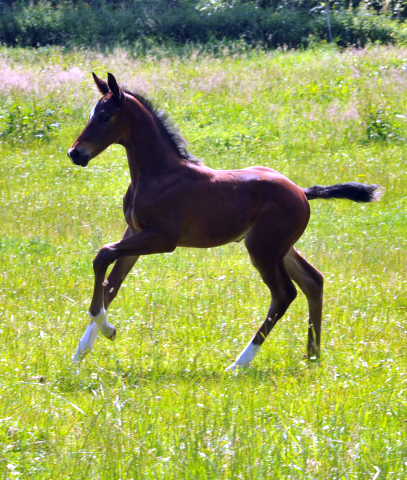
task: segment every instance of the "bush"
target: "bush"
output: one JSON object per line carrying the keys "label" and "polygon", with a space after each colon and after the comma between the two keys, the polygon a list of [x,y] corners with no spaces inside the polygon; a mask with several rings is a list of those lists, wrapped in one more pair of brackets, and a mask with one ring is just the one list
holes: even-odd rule
{"label": "bush", "polygon": [[30,104],[26,104],[21,101],[16,101],[11,104],[4,103],[0,110],[0,139],[12,142],[18,142],[23,143],[28,140],[36,138],[47,140],[60,128],[55,110],[52,109],[52,102],[47,98],[47,105],[34,103]]}
{"label": "bush", "polygon": [[[215,10],[198,10],[193,2],[183,1],[164,2],[159,0],[152,1],[147,6],[139,0],[125,3],[111,2],[95,2],[87,3],[81,1],[56,4],[49,2],[6,4],[0,5],[0,42],[10,46],[28,46],[57,45],[94,47],[108,46],[152,39],[160,43],[170,40],[180,44],[190,41],[201,43],[226,39],[231,41],[242,40],[249,44],[260,44],[269,48],[281,46],[296,47],[307,46],[310,38],[325,40],[329,38],[325,14],[318,13],[313,14],[293,10],[266,8],[259,8],[254,4],[238,4],[231,8]],[[349,44],[362,46],[369,42],[396,43],[406,43],[406,30],[404,24],[384,16],[359,14],[348,12],[333,12],[331,16],[332,32],[338,44],[345,46]]]}

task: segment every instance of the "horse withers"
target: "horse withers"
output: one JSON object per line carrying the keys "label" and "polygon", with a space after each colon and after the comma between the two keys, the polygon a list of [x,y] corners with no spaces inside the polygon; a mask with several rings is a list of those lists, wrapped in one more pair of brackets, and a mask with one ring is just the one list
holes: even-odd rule
{"label": "horse withers", "polygon": [[[214,170],[197,161],[187,150],[183,139],[171,125],[165,115],[143,96],[120,88],[114,76],[109,73],[107,83],[93,74],[94,82],[103,96],[96,104],[91,112],[87,125],[69,150],[68,155],[75,164],[84,167],[95,157],[112,144],[121,144],[126,150],[131,181],[123,200],[124,215],[128,226],[122,240],[103,246],[93,261],[95,277],[93,296],[89,311],[91,321],[72,359],[77,363],[91,350],[99,330],[110,340],[116,339],[116,328],[107,321],[106,310],[116,296],[123,281],[141,255],[171,252],[178,247],[208,248],[244,240],[252,262],[271,292],[271,303],[265,320],[248,344],[228,369],[249,366],[274,325],[282,317],[297,294],[294,281],[306,296],[309,305],[308,356],[315,359],[320,353],[321,324],[323,297],[323,275],[297,252],[294,246],[305,230],[310,217],[309,199],[345,198],[358,202],[372,202],[380,197],[381,187],[353,182],[329,186],[319,186],[303,189],[273,169],[259,166],[236,170]],[[113,267],[106,279],[107,268],[114,263]]]}

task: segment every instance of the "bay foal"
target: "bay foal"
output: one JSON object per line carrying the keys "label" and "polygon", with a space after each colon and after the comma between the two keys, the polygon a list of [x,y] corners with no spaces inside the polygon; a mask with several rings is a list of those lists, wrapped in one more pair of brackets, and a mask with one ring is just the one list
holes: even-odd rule
{"label": "bay foal", "polygon": [[[91,321],[74,355],[74,361],[78,361],[92,349],[98,331],[111,340],[116,339],[116,328],[107,321],[106,310],[117,294],[121,284],[140,256],[174,251],[176,247],[208,248],[244,240],[252,262],[271,292],[271,304],[263,324],[229,369],[250,365],[262,344],[278,320],[282,317],[297,294],[293,280],[305,294],[309,305],[308,354],[310,358],[319,356],[320,346],[323,288],[323,275],[295,251],[294,245],[304,232],[310,217],[309,200],[319,198],[345,198],[355,201],[369,202],[378,199],[379,193],[378,186],[352,183],[323,187],[301,188],[274,170],[260,166],[236,170],[216,171],[197,162],[186,150],[184,141],[168,124],[166,118],[143,97],[120,88],[112,74],[108,74],[108,82],[103,81],[93,74],[93,78],[103,97],[94,106],[86,126],[67,153],[72,161],[82,167],[112,144],[121,144],[126,150],[131,181],[124,198],[123,206],[127,227],[122,240],[102,247],[93,262],[95,277],[94,290],[89,312]],[[114,263],[112,270],[106,279],[107,268]]]}

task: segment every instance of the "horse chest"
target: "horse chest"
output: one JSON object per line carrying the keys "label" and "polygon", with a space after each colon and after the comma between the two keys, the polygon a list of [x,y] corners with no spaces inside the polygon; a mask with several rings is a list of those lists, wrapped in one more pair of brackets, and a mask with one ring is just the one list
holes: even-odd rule
{"label": "horse chest", "polygon": [[140,193],[135,192],[132,198],[127,198],[124,204],[124,213],[127,224],[137,233],[143,230],[158,216],[160,216],[160,210],[155,204],[153,195],[140,195]]}
{"label": "horse chest", "polygon": [[142,229],[139,219],[136,214],[134,210],[134,191],[132,186],[130,186],[124,197],[123,202],[123,210],[126,222],[136,233],[140,232]]}
{"label": "horse chest", "polygon": [[132,207],[128,207],[124,212],[125,219],[127,224],[137,233],[143,230],[143,229],[140,224],[140,222]]}

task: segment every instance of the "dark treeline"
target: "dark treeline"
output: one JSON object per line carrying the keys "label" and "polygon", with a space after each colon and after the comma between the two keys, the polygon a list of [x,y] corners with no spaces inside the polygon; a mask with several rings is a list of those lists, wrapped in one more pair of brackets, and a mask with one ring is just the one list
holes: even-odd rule
{"label": "dark treeline", "polygon": [[[191,42],[205,43],[223,40],[242,40],[249,44],[260,44],[267,48],[282,46],[295,47],[307,46],[311,42],[329,39],[326,5],[316,0],[148,0],[131,0],[127,1],[113,0],[74,0],[26,1],[0,0],[0,43],[12,46],[29,46],[33,47],[45,45],[88,46],[112,46],[125,43],[142,42],[149,38],[159,43],[170,41],[177,43]],[[398,0],[383,1],[375,0],[330,1],[329,10],[332,38],[339,46],[364,45],[369,42],[396,43],[405,43],[407,36],[404,19],[407,15],[407,4]]]}
{"label": "dark treeline", "polygon": [[[211,10],[215,11],[225,8],[232,8],[239,5],[249,5],[256,8],[267,9],[275,9],[282,8],[296,10],[309,10],[321,8],[325,2],[318,0],[150,0],[147,2],[139,0],[90,0],[84,3],[97,8],[104,4],[107,4],[122,8],[125,8],[131,5],[136,5],[152,11],[157,10],[165,10],[169,8],[184,8],[187,6],[195,7],[200,10]],[[361,7],[372,10],[381,14],[385,13],[402,18],[407,17],[407,1],[399,0],[328,0],[330,9],[339,10],[359,9]],[[46,0],[42,2],[30,0],[1,0],[0,5],[8,5],[6,6],[46,3],[55,7],[63,3],[78,4],[83,2],[80,0],[69,0],[65,1],[51,0]]]}

